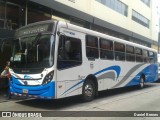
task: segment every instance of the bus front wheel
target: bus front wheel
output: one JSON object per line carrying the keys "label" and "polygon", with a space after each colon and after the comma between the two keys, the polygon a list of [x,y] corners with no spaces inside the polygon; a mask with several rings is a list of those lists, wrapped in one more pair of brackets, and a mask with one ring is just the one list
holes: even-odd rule
{"label": "bus front wheel", "polygon": [[141,76],[139,86],[140,88],[144,88],[144,82],[145,80],[143,76]]}
{"label": "bus front wheel", "polygon": [[86,80],[83,85],[82,94],[82,99],[86,102],[88,102],[94,99],[96,91],[95,90],[95,85],[93,81],[91,80]]}

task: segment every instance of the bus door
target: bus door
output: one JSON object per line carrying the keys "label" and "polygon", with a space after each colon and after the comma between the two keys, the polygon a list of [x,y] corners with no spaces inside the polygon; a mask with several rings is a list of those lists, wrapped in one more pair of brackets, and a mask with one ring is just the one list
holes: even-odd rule
{"label": "bus door", "polygon": [[65,35],[63,34],[62,33],[59,37],[58,49],[57,60],[57,98],[59,98],[71,96],[75,95],[80,94],[80,84],[77,84],[82,80],[80,76],[81,76],[83,70],[82,69],[82,41],[81,34],[77,32],[75,33],[74,31],[74,34],[69,34],[65,33]]}

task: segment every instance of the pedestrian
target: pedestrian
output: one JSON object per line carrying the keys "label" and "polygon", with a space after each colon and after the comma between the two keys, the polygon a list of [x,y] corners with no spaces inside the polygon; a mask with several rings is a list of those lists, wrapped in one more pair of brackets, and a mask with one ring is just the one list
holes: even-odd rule
{"label": "pedestrian", "polygon": [[6,83],[6,93],[7,99],[11,99],[11,97],[9,85],[10,75],[9,71],[10,63],[8,60],[6,63],[6,66],[2,72],[0,76],[0,77],[5,79]]}

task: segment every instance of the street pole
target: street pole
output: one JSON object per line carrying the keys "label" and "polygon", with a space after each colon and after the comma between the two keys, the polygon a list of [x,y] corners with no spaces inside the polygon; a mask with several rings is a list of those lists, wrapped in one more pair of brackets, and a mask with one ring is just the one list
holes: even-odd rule
{"label": "street pole", "polygon": [[26,4],[25,11],[25,25],[29,24],[27,23],[28,19],[26,18],[28,18],[27,13],[28,15],[28,0],[26,0]]}

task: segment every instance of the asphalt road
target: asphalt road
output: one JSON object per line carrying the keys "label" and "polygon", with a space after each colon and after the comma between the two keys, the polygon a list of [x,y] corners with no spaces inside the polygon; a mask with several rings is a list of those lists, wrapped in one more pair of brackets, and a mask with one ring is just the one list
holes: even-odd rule
{"label": "asphalt road", "polygon": [[[44,113],[42,112],[42,115],[54,116],[56,117],[50,117],[44,118],[47,120],[51,120],[56,119],[60,120],[81,119],[87,120],[90,119],[95,120],[93,119],[99,120],[103,119],[104,120],[118,120],[116,119],[121,120],[119,119],[126,120],[152,120],[159,120],[160,118],[160,83],[151,83],[146,85],[144,89],[139,89],[135,87],[124,88],[100,92],[98,97],[92,101],[91,102],[87,102],[85,103],[81,101],[80,96],[73,97],[57,100],[47,100],[27,99],[23,100],[19,99],[5,100],[0,100],[0,111],[14,111],[23,112],[27,111],[32,112],[39,112],[44,111]],[[36,118],[30,118],[31,120],[38,119]],[[8,118],[13,120],[18,118]],[[42,118],[38,118],[39,119],[44,119],[42,116]],[[28,120],[28,118],[24,118],[22,119],[27,119]],[[128,111],[133,111],[131,112],[126,112]],[[93,112],[88,112],[88,111],[92,111]],[[2,118],[2,119],[6,119],[7,118]],[[147,116],[150,115],[150,117]],[[159,116],[157,117],[154,116]]]}

